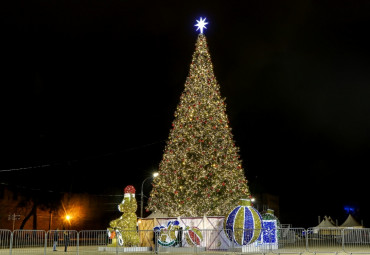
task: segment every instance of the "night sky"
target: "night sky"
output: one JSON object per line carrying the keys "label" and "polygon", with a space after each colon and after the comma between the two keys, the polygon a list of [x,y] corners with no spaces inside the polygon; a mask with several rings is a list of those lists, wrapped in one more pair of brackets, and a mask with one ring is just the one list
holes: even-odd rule
{"label": "night sky", "polygon": [[[91,194],[120,195],[126,185],[133,184],[139,194],[142,181],[158,167],[188,72],[197,37],[195,20],[205,16],[209,23],[205,31],[216,77],[221,87],[221,95],[226,98],[228,116],[236,144],[239,148],[245,171],[252,192],[267,192],[279,196],[281,221],[299,227],[315,226],[319,216],[329,215],[341,224],[346,217],[343,206],[353,206],[358,220],[364,220],[365,226],[370,226],[370,207],[368,201],[368,180],[370,144],[370,52],[369,48],[370,2],[366,1],[192,1],[139,1],[117,0],[64,1],[60,0],[13,0],[0,2],[1,74],[0,183],[18,191],[39,190],[43,192],[87,192]],[[145,193],[149,194],[150,186],[149,181],[144,187]]]}

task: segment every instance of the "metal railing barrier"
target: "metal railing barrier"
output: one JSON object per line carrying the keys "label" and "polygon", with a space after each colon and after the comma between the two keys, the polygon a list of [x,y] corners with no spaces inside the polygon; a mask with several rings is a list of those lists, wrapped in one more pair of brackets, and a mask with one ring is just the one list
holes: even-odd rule
{"label": "metal railing barrier", "polygon": [[221,254],[229,253],[234,254],[265,254],[269,254],[335,253],[358,254],[370,254],[370,229],[366,228],[311,228],[307,229],[290,227],[285,228],[243,229],[236,229],[232,232],[221,229],[200,229],[196,228],[176,230],[161,229],[157,232],[150,230],[128,231],[109,233],[105,230],[83,230],[78,232],[74,230],[51,230],[46,232],[42,230],[8,230],[0,229],[0,255],[37,254],[56,254],[54,250],[61,252],[65,251],[69,254],[122,254],[127,253],[154,254],[200,254],[204,253]]}
{"label": "metal railing barrier", "polygon": [[45,248],[46,232],[42,230],[15,230],[12,234],[11,247],[10,246],[11,253],[9,254],[45,254]]}
{"label": "metal railing barrier", "polygon": [[277,239],[277,243],[275,240],[271,240],[270,249],[271,252],[276,254],[283,253],[293,253],[297,254],[302,253],[307,251],[305,229],[301,228],[294,228],[288,227],[290,228],[278,228],[275,237]]}
{"label": "metal railing barrier", "polygon": [[343,233],[340,240],[342,243],[344,252],[351,254],[356,253],[370,253],[370,229],[360,228],[352,228],[350,229],[343,229]]}
{"label": "metal railing barrier", "polygon": [[73,230],[51,230],[47,232],[46,239],[46,244],[45,246],[46,252],[53,251],[64,251],[73,253],[77,253],[78,245],[78,235],[77,231]]}
{"label": "metal railing barrier", "polygon": [[307,231],[307,248],[308,252],[317,253],[336,253],[343,252],[343,247],[341,241],[342,230],[338,228],[309,228]]}
{"label": "metal railing barrier", "polygon": [[10,250],[11,245],[12,233],[10,230],[4,229],[0,229],[0,254],[2,254],[1,251]]}

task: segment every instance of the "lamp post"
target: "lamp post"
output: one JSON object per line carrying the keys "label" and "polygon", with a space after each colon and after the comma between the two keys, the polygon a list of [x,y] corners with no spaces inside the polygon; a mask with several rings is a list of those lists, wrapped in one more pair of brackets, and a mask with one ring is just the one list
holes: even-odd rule
{"label": "lamp post", "polygon": [[141,188],[141,212],[140,217],[143,218],[143,186],[145,181],[149,179],[154,178],[158,176],[158,173],[156,172],[154,173],[153,174],[153,175],[148,177],[145,179],[144,180],[142,183]]}
{"label": "lamp post", "polygon": [[13,222],[13,231],[14,233],[15,222],[16,220],[20,220],[20,216],[22,215],[16,215],[14,212],[12,215],[8,215],[8,220],[12,220]]}

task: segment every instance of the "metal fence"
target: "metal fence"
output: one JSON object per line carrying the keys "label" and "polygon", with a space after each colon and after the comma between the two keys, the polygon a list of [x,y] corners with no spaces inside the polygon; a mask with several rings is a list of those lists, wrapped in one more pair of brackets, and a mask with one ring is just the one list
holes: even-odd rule
{"label": "metal fence", "polygon": [[79,232],[72,230],[61,231],[57,230],[52,230],[45,233],[45,247],[44,245],[45,252],[54,251],[62,251],[76,253],[79,246]]}
{"label": "metal fence", "polygon": [[12,234],[10,230],[0,230],[0,252],[4,250],[8,250],[10,249],[11,241],[11,236]]}
{"label": "metal fence", "polygon": [[298,254],[306,251],[307,250],[306,241],[306,237],[304,236],[305,230],[302,228],[279,228],[277,234],[278,238],[278,242],[276,246],[270,245],[270,246],[272,253],[296,253]]}
{"label": "metal fence", "polygon": [[[155,233],[149,230],[117,232],[115,236],[109,237],[106,230],[86,230],[80,231],[70,230],[66,231],[18,230],[13,231],[7,230],[0,230],[0,254],[12,255],[17,254],[55,254],[54,250],[71,254],[111,254],[138,253],[142,254],[165,253],[198,254],[202,253],[219,254],[231,253],[276,254],[285,253],[289,254],[314,253],[327,253],[370,254],[370,229],[311,228],[307,229],[289,227],[276,229],[245,229],[237,230],[233,233],[227,233],[223,230],[200,230],[196,233],[190,233],[184,229],[181,234],[177,231],[175,237],[169,232]],[[254,232],[260,237],[252,243],[242,246],[238,244],[236,236],[244,236],[242,240],[253,235]]]}
{"label": "metal fence", "polygon": [[343,245],[343,248],[344,252],[349,253],[369,253],[370,249],[370,229],[344,229],[342,233],[340,241]]}

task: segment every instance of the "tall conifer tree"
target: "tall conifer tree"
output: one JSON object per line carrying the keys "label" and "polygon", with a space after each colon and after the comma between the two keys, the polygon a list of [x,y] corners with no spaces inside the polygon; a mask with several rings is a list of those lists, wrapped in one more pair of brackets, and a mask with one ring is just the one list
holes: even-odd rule
{"label": "tall conifer tree", "polygon": [[150,195],[148,207],[149,211],[159,211],[170,216],[217,216],[226,214],[237,205],[239,199],[249,197],[250,195],[239,154],[239,149],[235,146],[226,111],[225,99],[220,96],[220,88],[214,75],[213,67],[208,49],[206,38],[201,32],[197,39],[195,51],[193,55],[189,74],[186,80],[185,87],[174,115],[175,116],[163,156],[159,166],[159,176],[153,180],[153,188]]}

